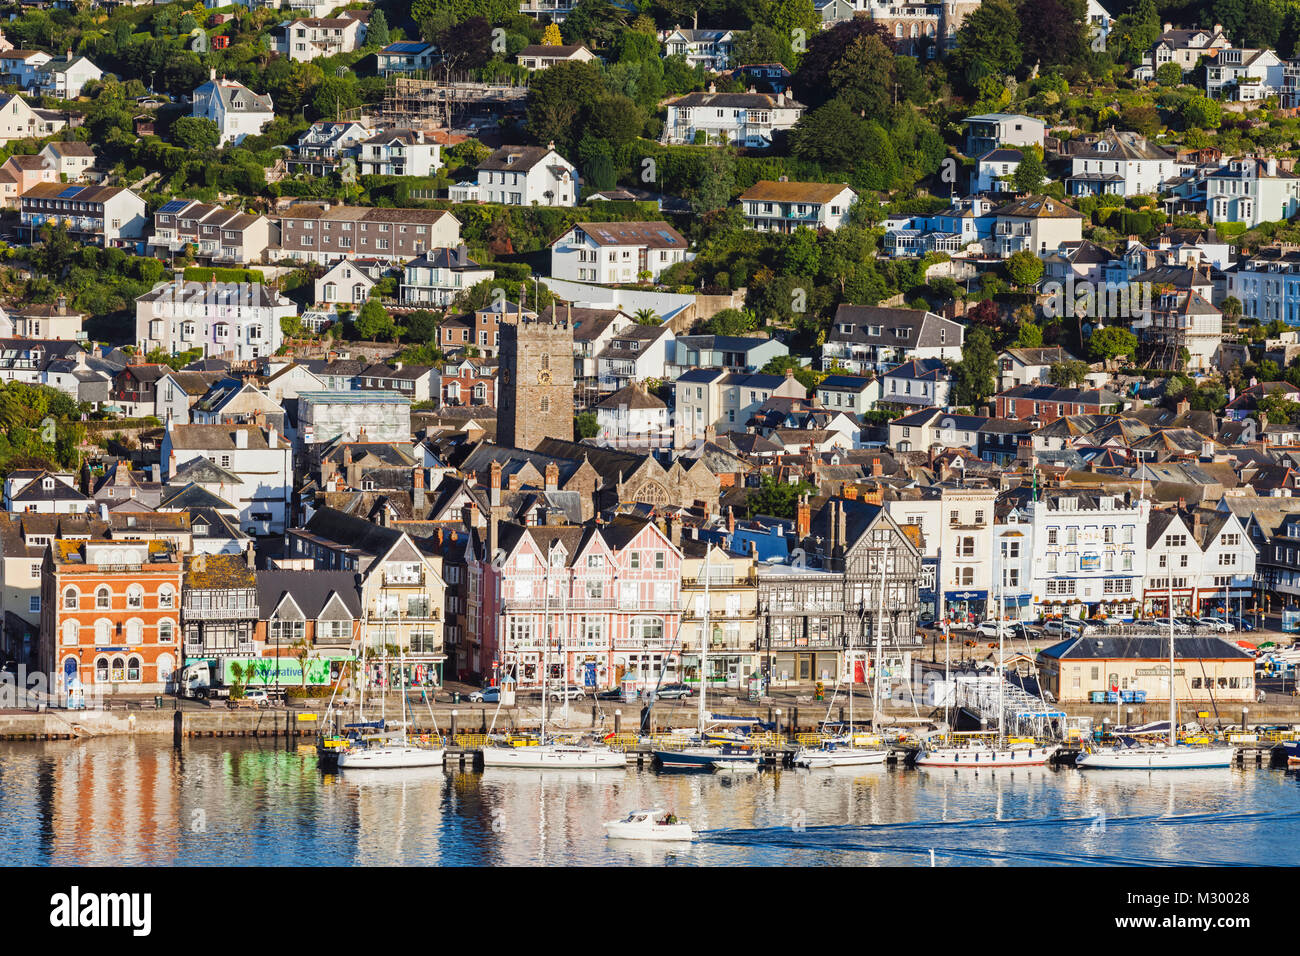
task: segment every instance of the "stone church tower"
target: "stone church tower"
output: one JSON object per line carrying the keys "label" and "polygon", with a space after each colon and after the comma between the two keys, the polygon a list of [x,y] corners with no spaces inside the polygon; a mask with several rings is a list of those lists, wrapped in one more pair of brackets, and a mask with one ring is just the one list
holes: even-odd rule
{"label": "stone church tower", "polygon": [[574,439],[574,341],[572,324],[557,314],[554,321],[523,316],[512,322],[503,319],[500,327],[499,382],[499,403],[497,423],[497,445],[533,451],[544,438]]}

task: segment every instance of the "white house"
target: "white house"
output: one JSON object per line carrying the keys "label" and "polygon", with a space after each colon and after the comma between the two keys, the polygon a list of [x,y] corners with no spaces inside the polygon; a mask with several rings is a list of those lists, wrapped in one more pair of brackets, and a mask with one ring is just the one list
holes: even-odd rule
{"label": "white house", "polygon": [[60,99],[76,99],[87,83],[100,80],[104,73],[86,57],[75,55],[70,49],[65,56],[51,59],[36,69],[34,76],[34,88],[42,94],[56,97]]}
{"label": "white house", "polygon": [[1043,146],[1046,133],[1046,124],[1043,120],[1019,114],[999,114],[972,115],[962,121],[966,128],[966,156],[979,156],[1002,146]]}
{"label": "white house", "polygon": [[0,74],[21,88],[28,89],[36,85],[36,72],[52,59],[51,55],[42,51],[10,49],[0,53]]}
{"label": "white house", "polygon": [[687,240],[665,221],[645,222],[580,222],[551,244],[551,275],[556,279],[603,284],[641,281],[646,277],[653,281],[668,267],[687,258]]}
{"label": "white house", "polygon": [[5,96],[0,96],[0,146],[13,140],[44,137],[56,132],[66,126],[66,119],[53,111],[36,109],[17,94],[10,94]]}
{"label": "white house", "polygon": [[483,267],[468,257],[465,246],[461,245],[455,248],[441,248],[430,250],[422,256],[406,263],[399,296],[404,304],[417,305],[448,306],[462,292],[495,275],[492,269]]}
{"label": "white house", "polygon": [[835,230],[847,220],[850,208],[857,199],[856,193],[846,185],[834,183],[813,183],[761,180],[737,197],[749,228],[764,231],[789,233],[801,226],[817,229]]}
{"label": "white house", "polygon": [[1124,196],[1143,195],[1158,195],[1163,184],[1179,173],[1179,166],[1174,155],[1149,141],[1146,137],[1134,132],[1111,130],[1103,134],[1092,145],[1071,154],[1071,174],[1065,182],[1071,195],[1090,195],[1111,194]]}
{"label": "white house", "polygon": [[38,153],[58,177],[70,182],[82,181],[95,163],[96,157],[93,149],[89,143],[75,142],[50,142]]}
{"label": "white house", "polygon": [[718,93],[712,83],[708,92],[694,92],[669,100],[667,104],[667,118],[663,132],[664,142],[671,144],[692,144],[699,136],[709,141],[753,148],[764,148],[771,145],[774,133],[791,129],[801,117],[805,107],[784,93]]}
{"label": "white house", "polygon": [[203,458],[238,477],[241,481],[230,503],[239,507],[239,525],[249,535],[282,534],[288,526],[293,476],[291,444],[273,428],[265,429],[251,425],[175,425],[164,432],[161,448],[162,478],[168,480],[189,462]]}
{"label": "white house", "polygon": [[217,78],[214,68],[208,81],[193,92],[192,116],[211,120],[216,123],[220,134],[219,145],[238,144],[247,136],[259,134],[274,118],[273,104],[270,95],[254,93],[237,81]]}
{"label": "white house", "polygon": [[999,192],[1015,192],[1013,178],[1023,159],[1023,154],[1021,150],[997,148],[989,151],[977,159],[972,185],[972,192],[978,193]]}
{"label": "white house", "polygon": [[1206,63],[1206,92],[1208,97],[1243,102],[1253,102],[1279,95],[1284,85],[1284,62],[1273,50],[1234,48],[1219,49],[1216,57]]}
{"label": "white house", "polygon": [[1042,195],[1030,195],[1006,204],[995,210],[994,236],[991,244],[996,255],[1006,257],[1018,251],[1027,250],[1039,255],[1058,249],[1064,242],[1079,242],[1082,238],[1082,215],[1061,201]]}
{"label": "white house", "polygon": [[75,487],[75,478],[70,474],[41,471],[22,470],[13,472],[8,476],[4,484],[4,511],[16,513],[51,514],[83,514],[94,509],[94,502]]}
{"label": "white house", "polygon": [[358,49],[364,40],[367,25],[357,18],[299,18],[282,24],[275,38],[275,51],[295,61],[306,61]]}
{"label": "white house", "polygon": [[440,143],[427,138],[423,130],[395,129],[382,132],[362,142],[358,158],[359,170],[362,175],[407,176],[430,176],[442,167]]}
{"label": "white house", "polygon": [[1300,209],[1300,178],[1294,173],[1279,168],[1275,158],[1262,159],[1245,157],[1232,160],[1206,176],[1206,212],[1210,223],[1242,222],[1252,227],[1261,223],[1288,219]]}
{"label": "white house", "polygon": [[377,54],[377,62],[379,74],[384,77],[395,74],[417,73],[429,70],[432,66],[437,50],[433,45],[418,41],[401,41],[390,44]]}
{"label": "white house", "polygon": [[700,65],[712,73],[720,73],[729,69],[736,32],[728,29],[686,29],[675,27],[660,33],[665,56],[683,56],[692,69]]}
{"label": "white house", "polygon": [[946,363],[939,359],[913,359],[883,372],[880,401],[888,403],[914,407],[947,407],[951,383]]}
{"label": "white house", "polygon": [[880,373],[891,367],[913,359],[923,360],[934,359],[955,361],[960,359],[964,336],[964,326],[928,311],[842,304],[837,309],[826,343],[822,346],[822,368],[829,369],[838,365],[854,374]]}
{"label": "white house", "polygon": [[159,348],[173,354],[200,347],[205,357],[223,357],[235,361],[248,361],[277,352],[282,341],[281,318],[297,315],[294,303],[260,283],[216,283],[186,282],[178,275],[175,280],[161,283],[137,300],[136,339],[143,353]]}
{"label": "white house", "polygon": [[448,197],[454,202],[484,202],[523,206],[576,206],[578,198],[578,177],[575,167],[555,150],[553,143],[545,147],[506,146],[496,150],[477,168],[477,180],[451,186]]}
{"label": "white house", "polygon": [[517,58],[519,65],[531,71],[545,70],[558,63],[569,62],[590,62],[598,59],[583,43],[569,45],[552,45],[542,44],[525,46],[519,53]]}
{"label": "white house", "polygon": [[663,401],[645,391],[640,385],[632,383],[609,395],[596,405],[597,439],[615,446],[658,446],[671,443],[672,434],[667,407]]}
{"label": "white house", "polygon": [[678,376],[674,382],[675,395],[674,444],[679,448],[696,439],[704,439],[717,432],[744,432],[750,418],[772,397],[793,398],[806,401],[807,391],[791,373],[784,376],[734,373],[721,369],[695,369]]}
{"label": "white house", "polygon": [[653,325],[634,324],[615,334],[597,356],[598,387],[602,391],[615,391],[635,382],[643,382],[650,379],[663,380],[666,376],[666,366],[674,347],[674,334],[667,323]]}
{"label": "white house", "polygon": [[369,297],[375,285],[375,281],[364,271],[356,266],[351,260],[346,258],[340,260],[324,274],[314,281],[315,302],[319,304],[346,304],[360,307]]}

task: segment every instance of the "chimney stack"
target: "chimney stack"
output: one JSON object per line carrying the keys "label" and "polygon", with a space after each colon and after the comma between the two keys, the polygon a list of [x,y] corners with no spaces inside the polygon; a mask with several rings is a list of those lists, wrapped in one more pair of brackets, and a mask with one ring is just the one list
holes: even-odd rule
{"label": "chimney stack", "polygon": [[881,460],[878,456],[872,459],[871,470],[871,475],[874,477],[879,477],[883,476],[883,468]]}
{"label": "chimney stack", "polygon": [[736,526],[735,523],[735,518],[733,508],[729,505],[727,509],[727,528],[729,534],[734,534]]}
{"label": "chimney stack", "polygon": [[811,515],[810,508],[806,492],[798,501],[796,509],[796,536],[801,540],[810,534],[811,526]]}
{"label": "chimney stack", "polygon": [[544,491],[557,491],[559,476],[557,463],[553,461],[546,465],[544,476]]}
{"label": "chimney stack", "polygon": [[499,461],[493,461],[490,466],[490,504],[495,507],[500,505],[501,491],[502,466]]}
{"label": "chimney stack", "polygon": [[425,482],[424,469],[421,464],[417,464],[413,470],[413,502],[416,509],[422,512],[425,506]]}
{"label": "chimney stack", "polygon": [[256,570],[256,553],[254,543],[250,540],[245,549],[245,558],[248,569],[252,570]]}

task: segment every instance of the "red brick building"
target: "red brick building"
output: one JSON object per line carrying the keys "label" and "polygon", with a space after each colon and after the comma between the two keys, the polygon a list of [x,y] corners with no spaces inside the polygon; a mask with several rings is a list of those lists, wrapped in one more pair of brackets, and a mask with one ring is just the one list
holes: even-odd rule
{"label": "red brick building", "polygon": [[56,675],[65,689],[72,675],[77,675],[88,693],[162,693],[179,665],[182,557],[169,541],[105,540],[55,540],[46,552],[43,568],[39,662],[41,670]]}
{"label": "red brick building", "polygon": [[1062,417],[1083,414],[1097,414],[1119,410],[1124,403],[1119,396],[1101,389],[1058,388],[1050,385],[1021,385],[995,395],[996,417],[1025,421],[1038,420],[1045,424]]}

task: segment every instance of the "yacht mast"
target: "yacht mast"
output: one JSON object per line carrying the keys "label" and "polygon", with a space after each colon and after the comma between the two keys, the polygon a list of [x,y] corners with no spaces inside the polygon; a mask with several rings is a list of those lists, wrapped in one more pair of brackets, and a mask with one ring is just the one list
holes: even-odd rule
{"label": "yacht mast", "polygon": [[993,547],[994,553],[993,570],[996,576],[994,584],[996,589],[996,615],[995,624],[998,636],[999,655],[998,662],[998,710],[999,746],[1003,746],[1005,739],[1005,716],[1004,693],[1005,678],[1004,663],[1004,634],[1003,619],[1005,615],[1005,608],[1000,565],[998,561],[999,551],[996,533],[993,537]]}
{"label": "yacht mast", "polygon": [[935,585],[937,597],[937,619],[945,640],[945,679],[944,700],[945,724],[950,732],[949,718],[950,696],[952,692],[950,673],[950,636],[948,623],[944,615],[944,596],[942,572],[945,566],[940,552],[936,570]]}
{"label": "yacht mast", "polygon": [[885,576],[887,549],[882,537],[880,557],[881,568],[880,591],[876,621],[874,675],[872,718],[872,732],[879,733],[879,712],[881,708],[881,675],[883,646],[883,624],[885,601],[886,578]]}
{"label": "yacht mast", "polygon": [[[543,579],[544,592],[542,638],[542,649],[541,720],[539,736],[539,745],[546,745],[547,691],[548,678],[549,614],[550,568],[549,555],[542,555],[545,563]],[[567,686],[565,692],[567,697]]]}
{"label": "yacht mast", "polygon": [[707,645],[710,634],[711,615],[710,594],[710,580],[711,542],[706,541],[706,556],[703,569],[704,573],[704,616],[700,634],[700,687],[697,722],[697,728],[702,744],[706,720],[705,700],[707,687]]}
{"label": "yacht mast", "polygon": [[1169,644],[1169,696],[1170,746],[1176,746],[1177,742],[1176,709],[1174,682],[1174,627],[1172,573],[1173,567],[1172,554],[1168,561],[1169,578],[1168,583]]}

